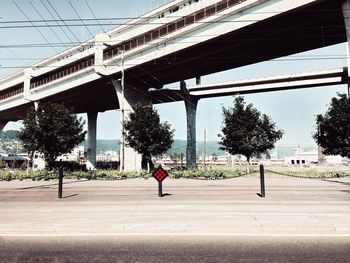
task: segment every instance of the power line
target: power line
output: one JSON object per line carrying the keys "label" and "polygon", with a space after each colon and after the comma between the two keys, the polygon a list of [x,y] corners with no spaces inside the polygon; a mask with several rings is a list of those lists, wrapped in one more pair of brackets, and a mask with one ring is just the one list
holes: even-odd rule
{"label": "power line", "polygon": [[[323,59],[345,59],[350,58],[350,56],[347,56],[343,54],[321,54],[317,55],[290,55],[294,58],[303,58],[308,59],[306,58]],[[3,60],[24,60],[22,61],[29,60],[41,60],[48,59],[45,57],[22,57],[14,56],[17,58],[9,57],[2,57]],[[72,58],[67,58],[64,60],[68,60],[75,61],[77,60]],[[223,57],[221,58],[224,59],[229,59],[231,60],[233,58]],[[249,56],[246,58],[259,58],[257,57],[249,57]],[[7,51],[11,52],[10,49]],[[221,57],[216,57],[219,58]]]}
{"label": "power line", "polygon": [[[81,20],[86,21],[97,21],[95,22],[102,21],[124,20],[145,19],[158,18],[158,16],[154,16],[122,17],[109,17],[97,18],[95,15],[94,18],[81,18],[77,19],[73,18],[61,19],[56,19],[34,20],[29,20],[31,21],[23,20],[14,20],[0,21],[0,24],[26,23],[35,22],[33,23],[55,22],[81,22]],[[320,9],[318,10],[300,10],[297,12],[302,13],[320,13],[341,12],[341,9]],[[257,11],[259,12],[254,12],[254,14],[281,14],[285,12],[286,11],[261,12]],[[240,16],[243,14],[250,14],[252,13],[242,11],[236,14],[230,14]],[[172,15],[171,18],[182,18],[185,16],[178,16]],[[213,17],[218,16],[221,14],[219,12],[218,14],[214,14],[212,15]],[[152,23],[147,21],[143,21],[143,23]]]}
{"label": "power line", "polygon": [[[222,36],[222,34],[205,34],[207,35],[194,36],[193,38],[199,40],[192,40],[182,41],[181,44],[198,44],[202,38],[211,37],[213,39],[206,40],[206,42],[211,42],[215,41],[217,43],[240,43],[243,41],[257,41],[262,39],[259,37],[254,37],[250,36],[250,37],[241,36],[234,39],[224,39],[218,40],[214,38]],[[81,44],[81,42],[68,42],[58,43],[52,42],[48,44],[46,43],[34,43],[18,44],[14,44],[0,45],[0,47],[14,48],[43,47],[51,47],[51,45],[60,47],[63,45],[69,45],[76,46]],[[178,43],[170,42],[178,39],[189,39],[185,36],[172,36],[171,38],[167,37],[160,37],[154,40],[166,40],[175,46]],[[264,36],[263,40],[287,40],[294,39],[293,35],[289,37],[271,36],[268,37]],[[125,39],[116,39],[109,41],[103,41],[104,44],[113,43],[116,41],[122,43],[131,40],[135,38],[129,38]],[[303,39],[308,39],[319,38],[319,35],[309,35],[302,36]],[[343,36],[343,34],[328,34],[327,37],[338,37]],[[142,46],[150,46],[155,44],[151,42],[145,44]],[[316,27],[313,29],[317,29],[320,27]]]}
{"label": "power line", "polygon": [[[26,64],[25,58],[18,57],[14,52],[7,48],[5,49],[14,56],[16,60],[19,60]],[[0,59],[5,60],[7,59],[3,57]],[[0,67],[1,69],[1,64]]]}
{"label": "power line", "polygon": [[[55,19],[55,17],[52,13],[50,9],[48,7],[43,0],[40,0],[42,4],[53,19]],[[59,26],[59,27],[61,30],[65,35],[70,42],[73,42],[69,35],[67,34],[65,30],[64,30],[62,25]]]}
{"label": "power line", "polygon": [[68,0],[69,3],[75,13],[79,18],[84,27],[85,27],[92,38],[94,37],[94,36],[84,22],[81,18],[79,14],[74,7],[70,0]]}
{"label": "power line", "polygon": [[[117,26],[124,25],[157,25],[161,26],[162,25],[166,25],[171,24],[167,22],[147,23],[142,22],[128,23],[88,23],[78,24],[80,23],[72,24],[66,24],[65,22],[61,21],[62,22],[63,22],[65,26],[70,27],[77,27],[98,26],[109,26],[113,25]],[[255,20],[251,19],[251,20],[228,21],[197,21],[191,24],[214,24],[233,23],[240,23],[255,22],[259,22],[263,20]],[[31,25],[22,25],[4,26],[0,26],[0,29],[18,29],[38,27],[39,28],[45,28],[49,26],[45,24],[33,24]],[[57,24],[57,25],[53,24],[50,26],[54,27],[58,27],[61,25]]]}
{"label": "power line", "polygon": [[[58,36],[56,32],[52,29],[50,25],[49,25],[45,22],[49,27],[50,30],[56,37],[61,43],[63,43],[62,39]],[[32,3],[31,0],[29,3],[39,16],[44,20],[43,16],[41,14],[38,10]]]}
{"label": "power line", "polygon": [[[332,58],[326,57],[314,57],[306,58],[308,57],[302,58],[278,58],[269,60],[263,62],[274,62],[295,61],[311,61],[330,60],[349,59],[350,57],[346,56],[341,56],[343,57],[330,57]],[[211,58],[209,57],[204,58],[207,60],[215,60],[219,61],[226,60],[235,60],[235,59],[236,58],[215,57]],[[14,68],[24,68],[29,67],[25,65],[23,66],[3,66],[3,64],[0,68],[4,68],[2,69],[9,68],[7,69]],[[57,67],[58,66],[43,65],[45,66],[40,66],[40,68],[49,68],[56,69]],[[126,63],[123,65],[128,66],[141,66],[137,63]],[[1,58],[4,60],[24,60],[21,58],[10,58],[12,59]],[[245,56],[246,59],[259,59],[259,57],[250,57]],[[109,65],[102,65],[105,67],[112,67],[116,66],[116,64],[113,64]],[[241,60],[241,58],[237,58],[236,60]]]}
{"label": "power line", "polygon": [[[14,0],[12,0],[13,3],[28,20],[30,20],[29,18],[24,12],[16,3]],[[51,45],[50,41],[46,38],[44,34],[36,27],[35,28],[40,35],[46,40],[49,45]],[[57,53],[59,52],[55,47],[51,46]]]}
{"label": "power line", "polygon": [[51,0],[47,0],[48,3],[52,9],[59,18],[60,20],[69,31],[73,36],[76,40],[78,42],[80,42],[78,38],[76,36],[71,30],[69,27],[62,18],[57,11],[53,6],[50,1]]}
{"label": "power line", "polygon": [[105,32],[104,28],[102,26],[97,18],[95,14],[91,8],[87,1],[85,1],[85,3],[90,11],[91,13],[94,17],[100,26],[100,27],[102,30],[102,32]]}
{"label": "power line", "polygon": [[[123,17],[101,18],[96,18],[96,16],[93,18],[82,18],[78,13],[72,4],[70,3],[72,8],[79,18],[80,19],[62,19],[60,16],[60,20],[55,19],[47,20],[49,19],[24,21],[20,20],[6,21],[0,21],[0,24],[9,25],[0,27],[1,28],[11,28],[32,27],[32,24],[39,24],[34,26],[42,27],[46,26],[41,23],[56,23],[63,22],[61,23],[70,22],[80,22],[83,24],[75,23],[69,25],[71,26],[91,26],[114,25],[145,25],[149,24],[156,25],[165,25],[169,22],[162,22],[150,21],[150,19],[155,17],[144,17],[145,19],[150,18],[147,20],[136,21],[134,22],[112,23],[113,21],[117,20],[133,20],[140,19],[143,17],[134,17],[130,18]],[[263,20],[260,19],[252,19],[233,21],[224,20],[214,21],[203,21],[201,20],[192,22],[199,24],[207,24],[230,23],[258,22]],[[260,12],[253,13],[257,15],[259,14],[272,13],[277,15],[285,12],[283,11],[277,11],[275,12]],[[329,14],[329,10],[322,10],[322,12],[318,11],[320,14],[325,13]],[[212,17],[221,17],[220,13],[209,16]],[[183,16],[171,16],[171,18],[186,18]],[[101,24],[100,21],[111,21],[111,23],[107,23]],[[240,16],[245,13],[240,12],[237,14],[231,14]],[[83,21],[92,22],[96,22],[87,24]],[[32,23],[30,25],[22,25],[20,24]],[[93,10],[88,6],[91,12]],[[16,24],[12,26],[11,24]],[[336,10],[338,12],[340,11]]]}

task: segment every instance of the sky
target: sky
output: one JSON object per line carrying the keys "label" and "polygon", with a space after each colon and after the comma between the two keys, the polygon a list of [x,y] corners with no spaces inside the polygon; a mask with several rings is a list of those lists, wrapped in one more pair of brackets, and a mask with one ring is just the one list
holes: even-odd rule
{"label": "sky", "polygon": [[[58,51],[62,51],[76,42],[86,40],[96,33],[113,28],[117,24],[122,23],[133,17],[141,15],[157,6],[165,4],[169,0],[70,0],[10,0],[0,0],[0,78],[17,71],[24,66],[29,66],[40,60],[53,55]],[[347,92],[346,85],[313,88],[253,94],[244,96],[246,103],[252,103],[260,111],[270,116],[279,128],[285,131],[284,137],[276,144],[286,146],[316,146],[311,134],[315,131],[315,115],[325,112],[330,101],[338,92],[343,93]],[[311,51],[209,75],[202,77],[202,83],[208,83],[276,75],[337,68],[346,66],[347,53],[345,44],[340,44]],[[233,96],[205,99],[199,101],[197,111],[197,141],[203,140],[204,129],[208,140],[217,140],[222,126],[222,107],[232,106]],[[186,119],[184,102],[174,102],[154,106],[159,112],[161,120],[169,122],[175,130],[175,139],[186,139]],[[97,137],[101,139],[120,139],[120,112],[115,110],[98,114]],[[52,28],[53,32],[48,28],[34,29],[28,21],[48,19],[52,19],[52,14],[57,20],[59,15],[62,19],[97,18],[105,18],[99,22],[88,21],[94,25],[87,28],[80,26],[73,26],[78,22],[67,22],[70,28]],[[6,126],[5,130],[21,128],[21,122],[10,123]],[[4,23],[9,21],[27,21],[22,23]],[[187,84],[193,84],[195,80],[187,80]],[[175,82],[171,87],[179,85]],[[80,116],[86,118],[85,113]]]}

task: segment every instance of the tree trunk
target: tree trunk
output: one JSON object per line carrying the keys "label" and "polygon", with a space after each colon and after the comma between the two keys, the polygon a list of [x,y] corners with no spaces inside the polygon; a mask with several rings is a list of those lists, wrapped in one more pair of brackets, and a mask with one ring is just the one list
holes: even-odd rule
{"label": "tree trunk", "polygon": [[53,170],[55,168],[55,164],[56,156],[48,156],[44,155],[45,163],[46,163],[45,166],[47,167],[44,167],[48,170]]}
{"label": "tree trunk", "polygon": [[143,170],[146,170],[148,173],[154,169],[154,165],[151,159],[151,157],[142,156],[142,163],[141,165]]}
{"label": "tree trunk", "polygon": [[27,172],[28,174],[30,167],[29,167],[30,165],[29,164],[31,163],[31,170],[34,170],[34,152],[29,152],[29,159],[28,163]]}
{"label": "tree trunk", "polygon": [[248,174],[250,171],[250,166],[249,168],[250,162],[250,157],[247,157],[246,173]]}
{"label": "tree trunk", "polygon": [[147,170],[147,158],[146,158],[143,156],[142,155],[141,167],[143,170]]}
{"label": "tree trunk", "polygon": [[148,160],[149,164],[150,170],[154,170],[154,164],[151,158]]}

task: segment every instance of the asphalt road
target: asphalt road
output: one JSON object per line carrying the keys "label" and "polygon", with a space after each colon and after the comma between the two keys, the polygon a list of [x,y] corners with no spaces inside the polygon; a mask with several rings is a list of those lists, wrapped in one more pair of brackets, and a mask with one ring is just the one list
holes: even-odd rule
{"label": "asphalt road", "polygon": [[140,179],[117,181],[73,181],[65,180],[63,199],[57,199],[57,182],[42,182],[22,181],[0,182],[0,235],[47,235],[58,234],[81,235],[87,234],[94,235],[160,234],[215,235],[262,235],[267,234],[276,235],[350,235],[350,178],[329,181],[288,178],[267,178],[266,198],[261,198],[256,194],[259,190],[259,178],[253,177],[216,181],[169,179],[163,182],[163,193],[168,194],[162,198],[158,197],[156,181]]}
{"label": "asphalt road", "polygon": [[139,179],[109,182],[105,181],[73,181],[65,180],[63,199],[57,199],[57,182],[38,182],[26,181],[0,182],[0,262],[99,262],[208,262],[212,263],[223,262],[350,262],[350,178],[329,180],[315,180],[288,178],[267,178],[267,198],[261,198],[257,195],[259,188],[259,178],[251,177],[217,181],[179,180],[166,180],[163,185],[166,196],[158,198],[156,181]]}
{"label": "asphalt road", "polygon": [[177,236],[117,236],[103,237],[93,236],[69,237],[65,236],[57,237],[0,237],[0,262],[73,262],[179,262],[183,263],[190,262],[281,262],[350,262],[350,237],[273,237],[263,236],[259,237],[219,236]]}

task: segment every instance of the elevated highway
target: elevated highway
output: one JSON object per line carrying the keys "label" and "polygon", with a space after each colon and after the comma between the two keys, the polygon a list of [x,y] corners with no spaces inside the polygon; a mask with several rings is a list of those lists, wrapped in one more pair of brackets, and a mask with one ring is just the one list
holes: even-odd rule
{"label": "elevated highway", "polygon": [[186,95],[187,95],[198,100],[208,98],[235,95],[240,95],[267,92],[282,91],[294,89],[311,88],[336,85],[347,84],[348,82],[348,70],[345,66],[344,68],[340,68],[310,72],[295,73],[280,75],[257,78],[237,80],[217,83],[192,85],[188,86],[183,86],[178,89],[170,89],[152,90],[148,92],[150,100],[153,100],[153,104],[187,100]]}
{"label": "elevated highway", "polygon": [[[77,113],[88,113],[89,134],[95,134],[97,112],[120,108],[122,104],[131,110],[133,104],[150,97],[149,89],[161,90],[166,84],[200,76],[221,71],[348,41],[350,9],[347,1],[341,0],[175,0],[166,5],[103,34],[99,34],[94,38],[80,45],[38,63],[29,68],[0,80],[0,129],[9,121],[22,119],[27,109],[36,101],[64,102],[74,107]],[[185,102],[188,115],[189,136],[188,140],[193,142],[188,148],[187,161],[191,164],[195,155],[193,144],[195,140],[195,113],[198,98],[222,95],[219,91],[205,94],[205,86],[200,86],[189,89],[182,85],[182,98]],[[121,96],[122,88],[120,81],[123,74],[125,79],[124,92],[125,97]],[[156,103],[160,101],[160,94],[151,98]],[[347,83],[348,74],[342,77],[342,83]],[[94,145],[90,145],[90,152],[95,152]],[[93,154],[90,159],[95,162]],[[224,95],[232,94],[226,91]]]}

